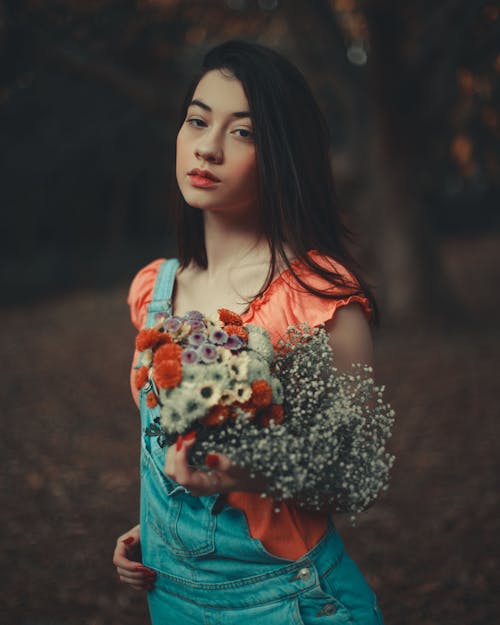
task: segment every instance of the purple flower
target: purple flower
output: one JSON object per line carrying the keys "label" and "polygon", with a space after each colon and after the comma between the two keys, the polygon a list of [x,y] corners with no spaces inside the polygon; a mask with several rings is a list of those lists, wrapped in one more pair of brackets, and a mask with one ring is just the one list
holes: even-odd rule
{"label": "purple flower", "polygon": [[211,332],[209,336],[209,340],[214,344],[219,345],[224,345],[228,339],[228,335],[224,330],[220,329],[216,329]]}
{"label": "purple flower", "polygon": [[189,345],[198,346],[205,342],[206,337],[204,333],[197,331],[191,333],[188,338]]}
{"label": "purple flower", "polygon": [[189,319],[189,323],[191,327],[191,329],[195,331],[198,330],[203,330],[205,329],[205,325],[202,320],[194,319]]}
{"label": "purple flower", "polygon": [[203,361],[207,363],[210,363],[216,360],[217,352],[216,348],[212,345],[205,343],[199,349],[200,354]]}
{"label": "purple flower", "polygon": [[203,314],[199,311],[195,310],[191,310],[186,313],[185,318],[190,321],[190,322],[194,320],[201,321],[203,318]]}
{"label": "purple flower", "polygon": [[225,347],[226,347],[232,351],[239,351],[243,347],[244,343],[240,337],[234,334],[229,336],[225,345]]}
{"label": "purple flower", "polygon": [[165,320],[164,325],[165,330],[169,332],[176,332],[180,327],[183,319],[177,316],[172,316]]}
{"label": "purple flower", "polygon": [[183,350],[183,352],[181,358],[182,363],[187,364],[191,364],[195,363],[199,360],[199,356],[197,350],[193,348],[189,347],[188,347]]}
{"label": "purple flower", "polygon": [[168,314],[164,312],[159,312],[154,315],[154,319],[156,322],[163,321],[168,317]]}

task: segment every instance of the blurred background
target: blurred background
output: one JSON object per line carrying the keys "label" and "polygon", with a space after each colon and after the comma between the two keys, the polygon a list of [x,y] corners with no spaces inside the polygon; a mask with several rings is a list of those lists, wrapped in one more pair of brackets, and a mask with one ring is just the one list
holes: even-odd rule
{"label": "blurred background", "polygon": [[332,130],[332,164],[346,221],[358,234],[357,256],[376,290],[383,321],[376,335],[377,375],[398,415],[391,446],[397,458],[390,489],[352,526],[340,516],[337,522],[347,546],[376,591],[388,625],[497,623],[499,417],[498,401],[500,273],[500,4],[481,0],[111,0],[0,0],[0,272],[3,433],[0,442],[3,457],[0,622],[12,625],[129,625],[147,622],[145,597],[118,584],[111,562],[115,539],[138,521],[138,415],[129,393],[128,376],[134,336],[126,304],[127,287],[136,271],[151,259],[172,254],[175,245],[166,215],[181,98],[205,51],[228,38],[241,38],[271,46],[295,62],[309,80]]}

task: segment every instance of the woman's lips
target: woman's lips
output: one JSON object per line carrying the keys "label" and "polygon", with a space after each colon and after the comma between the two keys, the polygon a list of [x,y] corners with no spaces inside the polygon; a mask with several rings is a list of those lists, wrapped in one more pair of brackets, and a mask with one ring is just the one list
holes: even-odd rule
{"label": "woman's lips", "polygon": [[197,174],[189,174],[190,181],[193,186],[201,188],[218,185],[220,181],[215,181],[211,179],[201,175]]}

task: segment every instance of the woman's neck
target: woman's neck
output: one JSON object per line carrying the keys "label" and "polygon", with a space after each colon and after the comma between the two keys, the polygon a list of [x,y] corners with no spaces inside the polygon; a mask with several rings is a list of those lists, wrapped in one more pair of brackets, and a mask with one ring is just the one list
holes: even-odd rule
{"label": "woman's neck", "polygon": [[235,219],[229,219],[225,216],[206,212],[204,216],[205,243],[207,258],[207,277],[215,276],[232,269],[245,266],[270,263],[271,255],[269,244],[256,220],[239,218]]}

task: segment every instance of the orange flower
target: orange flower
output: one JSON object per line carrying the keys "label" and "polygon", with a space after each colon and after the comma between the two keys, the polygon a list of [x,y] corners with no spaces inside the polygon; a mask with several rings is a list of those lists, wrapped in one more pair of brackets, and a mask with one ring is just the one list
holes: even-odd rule
{"label": "orange flower", "polygon": [[243,322],[241,316],[235,313],[228,309],[220,308],[222,309],[218,309],[219,317],[220,321],[225,324],[229,324],[238,326],[242,326]]}
{"label": "orange flower", "polygon": [[203,425],[212,426],[219,425],[223,423],[228,419],[229,415],[229,407],[225,406],[215,405],[210,410],[207,416],[200,420]]}
{"label": "orange flower", "polygon": [[264,380],[257,380],[251,384],[252,390],[252,404],[257,408],[262,408],[271,405],[272,397],[272,389],[270,385]]}
{"label": "orange flower", "polygon": [[153,361],[154,366],[156,366],[161,362],[167,360],[172,360],[180,362],[182,354],[182,348],[178,344],[174,343],[169,343],[161,345],[154,354]]}
{"label": "orange flower", "polygon": [[166,389],[170,389],[179,385],[182,379],[182,368],[180,363],[176,360],[163,360],[155,366],[153,375],[156,383],[159,387]]}
{"label": "orange flower", "polygon": [[282,404],[272,404],[265,409],[260,416],[260,420],[261,424],[265,427],[269,426],[272,419],[277,426],[282,423],[284,419],[284,410]]}
{"label": "orange flower", "polygon": [[153,349],[162,344],[171,342],[170,336],[165,332],[160,332],[157,330],[148,328],[140,331],[136,338],[136,346],[137,350],[142,352],[147,349]]}
{"label": "orange flower", "polygon": [[248,333],[246,329],[238,325],[230,324],[224,326],[224,330],[226,331],[228,335],[236,335],[246,342],[248,341]]}
{"label": "orange flower", "polygon": [[158,403],[157,399],[155,395],[151,390],[146,397],[146,402],[149,408],[154,408]]}
{"label": "orange flower", "polygon": [[148,368],[144,366],[141,367],[135,371],[135,385],[138,390],[144,386],[148,380]]}

